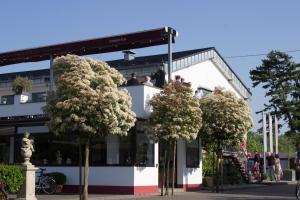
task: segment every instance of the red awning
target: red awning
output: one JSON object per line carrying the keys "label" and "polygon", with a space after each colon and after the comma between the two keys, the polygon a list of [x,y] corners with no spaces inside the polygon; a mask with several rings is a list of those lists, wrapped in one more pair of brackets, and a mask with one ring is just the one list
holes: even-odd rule
{"label": "red awning", "polygon": [[7,65],[28,62],[34,62],[38,61],[49,60],[51,55],[54,57],[68,54],[85,55],[112,52],[124,50],[140,48],[158,45],[167,44],[168,42],[168,32],[172,33],[172,39],[173,43],[175,42],[174,38],[177,34],[175,30],[169,27],[164,27],[162,28],[149,30],[145,31],[111,36],[99,38],[92,39],[59,44],[40,47],[21,50],[0,53],[0,67]]}

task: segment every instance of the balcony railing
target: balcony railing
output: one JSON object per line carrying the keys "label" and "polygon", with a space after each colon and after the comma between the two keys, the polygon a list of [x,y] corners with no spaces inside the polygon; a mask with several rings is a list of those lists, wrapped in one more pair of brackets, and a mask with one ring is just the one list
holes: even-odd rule
{"label": "balcony railing", "polygon": [[[135,115],[139,118],[147,118],[147,117],[151,111],[151,108],[147,103],[155,94],[160,92],[159,88],[142,85],[141,85],[136,86],[120,87],[120,89],[127,89],[129,93],[132,98],[132,110],[137,114]],[[22,103],[21,99],[21,95],[15,95],[14,98],[14,104],[8,105],[9,104],[4,104],[0,105],[0,118],[5,117],[25,116],[36,115],[42,115],[44,114],[42,110],[42,109],[46,104],[46,102],[34,102],[29,100]]]}

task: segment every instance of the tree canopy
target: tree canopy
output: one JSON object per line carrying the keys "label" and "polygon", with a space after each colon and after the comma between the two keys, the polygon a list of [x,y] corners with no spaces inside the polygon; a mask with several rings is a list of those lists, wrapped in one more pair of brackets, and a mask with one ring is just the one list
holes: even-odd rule
{"label": "tree canopy", "polygon": [[[131,111],[131,99],[126,90],[119,90],[118,88],[124,81],[122,74],[110,67],[104,62],[86,58],[81,58],[75,55],[67,55],[55,59],[54,66],[54,70],[56,89],[48,95],[47,101],[46,112],[50,118],[48,125],[51,131],[56,134],[61,135],[69,133],[78,133],[81,139],[85,140],[85,159],[84,182],[84,192],[83,199],[88,200],[88,185],[89,163],[89,150],[91,137],[102,137],[109,134],[127,135],[130,128],[133,127],[136,119],[135,113]],[[81,149],[81,144],[78,145]]]}
{"label": "tree canopy", "polygon": [[153,107],[153,111],[150,115],[148,122],[149,126],[147,132],[152,135],[155,140],[176,141],[177,139],[192,140],[197,138],[199,130],[202,124],[201,111],[198,98],[194,97],[191,88],[183,84],[174,82],[169,82],[160,93],[152,98],[149,103]]}
{"label": "tree canopy", "polygon": [[300,133],[300,65],[292,61],[292,57],[285,53],[277,51],[271,51],[266,58],[262,60],[262,64],[254,69],[250,71],[250,76],[253,82],[253,87],[260,85],[266,90],[265,96],[269,98],[268,104],[265,105],[264,111],[270,111],[275,114],[282,119],[287,122],[290,129],[289,132],[294,133]]}
{"label": "tree canopy", "polygon": [[49,95],[47,102],[46,111],[50,118],[49,126],[52,131],[57,134],[63,134],[75,130],[81,134],[97,135],[116,134],[126,135],[128,130],[134,125],[135,119],[135,115],[131,110],[131,99],[126,90],[120,90],[116,88],[124,82],[123,76],[116,70],[110,67],[104,62],[94,60],[73,55],[67,55],[55,59],[54,66],[54,70],[56,91]]}
{"label": "tree canopy", "polygon": [[237,97],[233,92],[227,91],[220,89],[218,89],[213,92],[200,99],[200,107],[203,113],[202,117],[203,119],[203,125],[200,131],[200,136],[206,148],[216,150],[219,146],[228,145],[237,145],[245,141],[248,130],[252,127],[252,121],[251,112],[249,107],[244,100]]}

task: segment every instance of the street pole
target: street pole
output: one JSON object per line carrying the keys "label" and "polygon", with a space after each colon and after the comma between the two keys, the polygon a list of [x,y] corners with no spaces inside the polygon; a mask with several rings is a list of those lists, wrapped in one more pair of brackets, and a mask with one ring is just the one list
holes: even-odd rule
{"label": "street pole", "polygon": [[275,126],[275,151],[277,155],[279,153],[278,148],[278,134],[279,136],[278,129],[278,120],[276,115],[274,115],[274,118],[275,122],[274,120]]}
{"label": "street pole", "polygon": [[272,128],[273,130],[272,120],[272,116],[270,112],[268,116],[269,118],[269,136],[270,148],[270,152],[273,153],[273,135]]}
{"label": "street pole", "polygon": [[263,129],[263,160],[264,166],[263,164],[264,168],[263,168],[265,175],[266,173],[266,160],[267,144],[267,140],[266,125],[266,116],[265,112],[262,112],[262,121],[263,125],[262,123]]}
{"label": "street pole", "polygon": [[49,83],[50,81],[49,86],[49,91],[51,91],[52,92],[54,88],[54,80],[53,65],[53,57],[54,56],[50,55],[50,78]]}
{"label": "street pole", "polygon": [[167,79],[169,83],[171,81],[172,77],[171,78],[172,72],[172,42],[173,34],[173,30],[169,28],[168,33],[168,79]]}

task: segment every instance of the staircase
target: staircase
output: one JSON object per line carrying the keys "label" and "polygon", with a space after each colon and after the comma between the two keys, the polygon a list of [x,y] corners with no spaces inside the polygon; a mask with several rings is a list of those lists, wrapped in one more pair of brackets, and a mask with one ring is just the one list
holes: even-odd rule
{"label": "staircase", "polygon": [[231,159],[232,160],[234,164],[240,172],[243,179],[247,182],[249,182],[249,176],[248,165],[247,167],[248,160],[243,150],[235,147],[225,147],[223,151],[223,158]]}

